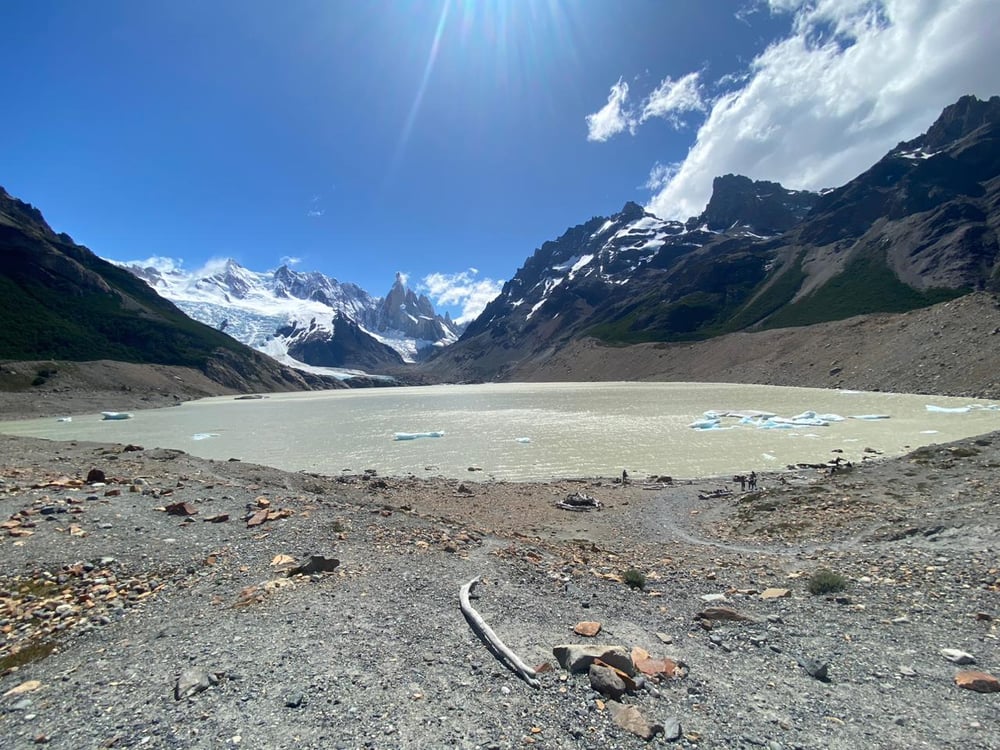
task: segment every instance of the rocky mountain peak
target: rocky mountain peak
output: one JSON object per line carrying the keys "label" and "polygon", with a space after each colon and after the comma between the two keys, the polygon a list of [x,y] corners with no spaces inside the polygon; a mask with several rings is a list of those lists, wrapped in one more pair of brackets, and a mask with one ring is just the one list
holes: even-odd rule
{"label": "rocky mountain peak", "polygon": [[984,125],[1000,123],[1000,96],[994,96],[984,101],[972,95],[966,95],[944,109],[942,113],[925,134],[902,145],[911,149],[920,147],[929,151],[938,151],[967,136]]}
{"label": "rocky mountain peak", "polygon": [[810,210],[818,198],[818,194],[807,191],[788,190],[778,183],[764,180],[755,181],[743,175],[728,174],[714,179],[712,196],[704,212],[688,222],[689,228],[704,225],[716,232],[742,226],[758,234],[771,235],[784,231],[800,221]]}

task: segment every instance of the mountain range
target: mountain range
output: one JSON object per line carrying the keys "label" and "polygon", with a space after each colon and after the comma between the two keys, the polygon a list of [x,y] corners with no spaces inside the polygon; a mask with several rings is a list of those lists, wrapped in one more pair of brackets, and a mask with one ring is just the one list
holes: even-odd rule
{"label": "mountain range", "polygon": [[[399,274],[386,297],[375,297],[354,285],[284,267],[265,273],[250,271],[229,260],[192,275],[158,264],[118,268],[50,229],[36,209],[0,191],[0,284],[5,292],[0,327],[0,356],[9,359],[113,359],[206,367],[224,358],[231,374],[242,371],[244,384],[268,382],[270,387],[316,387],[242,345],[248,344],[290,363],[405,375],[411,382],[527,379],[579,348],[582,342],[609,358],[633,345],[681,345],[737,333],[806,327],[879,313],[903,313],[978,291],[997,293],[1000,282],[1000,96],[984,101],[968,96],[946,108],[925,134],[895,147],[869,169],[843,186],[815,193],[736,175],[718,176],[704,212],[683,222],[662,220],[630,201],[614,216],[592,218],[537,248],[477,319],[463,331],[406,286]],[[272,374],[254,380],[257,367]],[[627,368],[613,376],[629,379]]]}
{"label": "mountain range", "polygon": [[300,368],[317,367],[349,370],[378,371],[422,360],[436,348],[455,343],[462,330],[447,316],[438,316],[428,298],[408,288],[404,277],[399,273],[386,297],[375,297],[355,284],[342,282],[318,272],[298,272],[284,265],[271,272],[253,272],[229,258],[192,273],[178,268],[170,261],[119,264],[194,318],[223,332],[283,363]]}
{"label": "mountain range", "polygon": [[733,175],[716,178],[710,202],[702,214],[683,222],[661,220],[630,202],[615,216],[593,218],[538,248],[454,345],[439,353],[428,365],[434,376],[468,380],[522,377],[574,341],[587,338],[612,347],[645,342],[699,341],[734,332],[811,325],[866,314],[900,312],[924,307],[977,290],[1000,290],[1000,96],[983,101],[968,95],[947,108],[924,135],[900,144],[864,173],[839,188],[816,193],[788,190],[777,184]]}

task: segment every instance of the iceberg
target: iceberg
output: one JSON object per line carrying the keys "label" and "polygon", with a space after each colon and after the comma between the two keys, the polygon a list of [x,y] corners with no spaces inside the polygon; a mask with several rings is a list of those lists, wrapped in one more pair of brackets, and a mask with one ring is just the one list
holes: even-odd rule
{"label": "iceberg", "polygon": [[220,436],[216,433],[197,433],[192,435],[192,439],[198,441],[212,438]]}
{"label": "iceberg", "polygon": [[852,415],[851,418],[861,420],[878,420],[889,419],[891,415],[879,414],[867,414],[863,415]]}
{"label": "iceberg", "polygon": [[515,438],[516,442],[524,444],[531,443],[532,441],[530,437],[517,437],[519,438]]}
{"label": "iceberg", "polygon": [[72,418],[71,416],[67,416],[65,417],[58,417],[56,421],[59,422],[72,422]]}
{"label": "iceberg", "polygon": [[394,433],[394,440],[400,441],[409,440],[413,440],[421,438],[438,438],[443,437],[445,433],[442,431],[431,431],[427,432],[419,432],[415,433],[399,432]]}
{"label": "iceberg", "polygon": [[697,420],[689,424],[688,427],[701,430],[712,429],[718,428],[720,424],[720,419],[708,417],[708,418],[701,420]]}
{"label": "iceberg", "polygon": [[972,410],[972,406],[952,407],[943,407],[931,404],[927,404],[925,407],[928,412],[941,413],[967,413]]}
{"label": "iceberg", "polygon": [[104,420],[123,420],[132,418],[133,413],[123,412],[105,411],[101,413]]}

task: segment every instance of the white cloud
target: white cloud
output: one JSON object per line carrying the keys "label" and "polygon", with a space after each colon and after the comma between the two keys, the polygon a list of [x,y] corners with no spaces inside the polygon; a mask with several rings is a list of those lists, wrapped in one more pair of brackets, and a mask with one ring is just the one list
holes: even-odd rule
{"label": "white cloud", "polygon": [[178,272],[183,272],[183,267],[184,263],[183,259],[166,257],[167,256],[152,256],[142,260],[132,260],[124,262],[128,265],[138,266],[142,268],[146,268],[153,267],[163,274]]}
{"label": "white cloud", "polygon": [[699,79],[701,73],[693,72],[675,80],[667,76],[649,96],[645,98],[638,112],[628,104],[629,85],[621,79],[611,87],[607,103],[597,112],[586,116],[589,141],[604,142],[626,130],[634,135],[639,125],[654,117],[666,119],[676,130],[683,125],[679,115],[697,111],[704,112],[706,108],[701,95]]}
{"label": "white cloud", "polygon": [[487,278],[477,278],[479,270],[471,268],[466,271],[451,274],[433,273],[424,277],[418,289],[429,296],[435,304],[440,306],[461,307],[461,314],[454,319],[459,324],[473,321],[482,311],[500,292],[503,282]]}
{"label": "white cloud", "polygon": [[629,88],[627,83],[620,79],[617,83],[612,86],[606,105],[597,112],[586,116],[586,120],[588,128],[587,140],[602,142],[623,131],[634,127],[633,120],[626,107]]}
{"label": "white cloud", "polygon": [[301,258],[293,256],[283,256],[279,259],[281,264],[287,266],[292,267],[301,263]]}
{"label": "white cloud", "polygon": [[309,209],[306,214],[307,217],[314,218],[322,217],[325,213],[325,209]]}
{"label": "white cloud", "polygon": [[649,185],[661,187],[647,208],[663,218],[683,218],[700,213],[709,198],[713,177],[730,172],[779,181],[788,187],[812,189],[840,185],[866,169],[900,141],[909,139],[926,130],[943,108],[966,93],[986,97],[997,94],[996,70],[1000,70],[1000,46],[995,29],[1000,28],[1000,1],[983,0],[769,0],[770,11],[794,13],[791,33],[754,58],[740,86],[715,100],[686,158],[665,182],[661,165],[654,168]]}
{"label": "white cloud", "polygon": [[675,80],[668,76],[646,100],[639,120],[639,124],[653,117],[660,117],[666,119],[678,129],[681,124],[678,115],[684,113],[697,111],[704,112],[706,108],[700,92],[699,81],[700,74],[695,71]]}

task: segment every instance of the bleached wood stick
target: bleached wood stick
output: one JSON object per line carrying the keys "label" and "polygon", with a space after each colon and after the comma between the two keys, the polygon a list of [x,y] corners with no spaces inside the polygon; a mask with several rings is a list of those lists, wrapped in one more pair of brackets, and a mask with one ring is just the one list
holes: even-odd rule
{"label": "bleached wood stick", "polygon": [[468,583],[462,586],[460,590],[460,608],[470,626],[479,637],[484,640],[494,653],[503,657],[514,670],[532,687],[537,689],[541,687],[540,681],[536,677],[536,672],[525,664],[510,648],[505,645],[477,611],[472,607],[469,598],[472,588],[481,581],[478,575]]}

